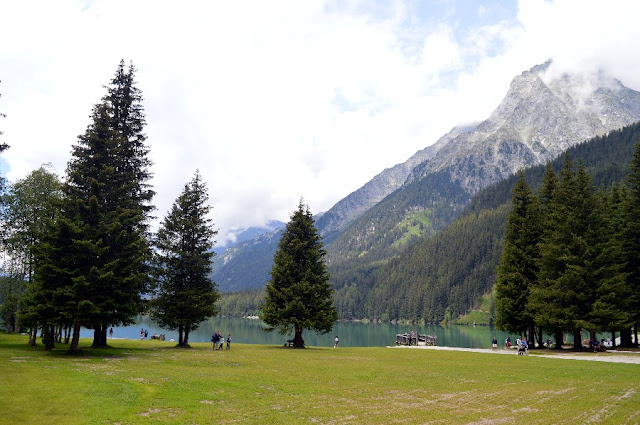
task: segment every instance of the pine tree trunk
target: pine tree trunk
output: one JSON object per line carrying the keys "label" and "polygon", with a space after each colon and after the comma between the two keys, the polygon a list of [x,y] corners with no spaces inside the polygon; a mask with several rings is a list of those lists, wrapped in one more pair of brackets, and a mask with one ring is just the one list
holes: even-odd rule
{"label": "pine tree trunk", "polygon": [[304,348],[304,341],[302,337],[302,328],[296,328],[295,330],[295,334],[293,342],[293,347],[298,348]]}
{"label": "pine tree trunk", "polygon": [[554,333],[555,343],[555,349],[560,350],[562,350],[562,348],[564,336],[563,332],[559,331],[557,331]]}
{"label": "pine tree trunk", "polygon": [[31,330],[29,337],[29,345],[36,347],[37,337],[37,327],[38,329],[37,323],[36,323]]}
{"label": "pine tree trunk", "polygon": [[182,346],[183,344],[183,327],[181,324],[178,329],[179,335],[178,346]]}
{"label": "pine tree trunk", "polygon": [[624,329],[620,331],[620,347],[627,348],[631,348],[632,346],[632,333],[631,329]]}
{"label": "pine tree trunk", "polygon": [[53,326],[45,326],[47,327],[43,327],[43,334],[45,346],[45,351],[50,351],[54,349],[55,345],[55,327]]}
{"label": "pine tree trunk", "polygon": [[184,338],[182,343],[181,346],[186,347],[188,347],[189,336],[190,330],[188,326],[186,326],[184,332]]}
{"label": "pine tree trunk", "polygon": [[541,327],[539,327],[537,337],[538,335],[538,346],[540,349],[544,348],[543,335],[543,328]]}
{"label": "pine tree trunk", "polygon": [[66,327],[65,325],[65,339],[64,343],[67,344],[69,344],[70,337],[71,331],[71,325],[67,325]]}
{"label": "pine tree trunk", "polygon": [[94,328],[94,337],[92,345],[92,347],[101,347],[100,338],[101,338],[100,327],[101,326],[96,325]]}
{"label": "pine tree trunk", "polygon": [[73,334],[71,343],[69,351],[72,353],[75,353],[79,351],[79,336],[80,332],[81,324],[79,320],[75,320],[73,324]]}
{"label": "pine tree trunk", "polygon": [[528,334],[529,332],[528,341],[528,348],[531,349],[535,348],[535,329],[533,324],[531,322],[529,325]]}
{"label": "pine tree trunk", "polygon": [[574,343],[573,346],[574,349],[578,350],[582,348],[581,334],[579,330],[573,332]]}
{"label": "pine tree trunk", "polygon": [[107,325],[95,325],[94,332],[94,339],[91,347],[98,348],[103,348],[107,346]]}

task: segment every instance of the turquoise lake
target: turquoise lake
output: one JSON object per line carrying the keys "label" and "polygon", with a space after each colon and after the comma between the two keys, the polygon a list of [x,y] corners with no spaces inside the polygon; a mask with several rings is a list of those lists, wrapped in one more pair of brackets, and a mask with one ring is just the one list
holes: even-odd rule
{"label": "turquoise lake", "polygon": [[[491,348],[491,339],[496,335],[500,346],[504,346],[505,337],[510,336],[513,342],[517,335],[512,335],[484,326],[469,326],[405,325],[386,323],[336,322],[331,333],[321,335],[305,330],[303,336],[306,346],[333,346],[333,341],[336,335],[340,338],[340,346],[359,347],[381,347],[395,344],[396,334],[415,331],[419,334],[437,335],[437,345],[472,348]],[[223,335],[232,334],[232,343],[278,345],[283,345],[287,339],[292,339],[293,335],[281,335],[276,331],[268,333],[262,330],[263,325],[261,320],[224,317],[216,317],[202,323],[198,329],[190,334],[190,342],[209,342],[212,334],[219,330]],[[113,338],[140,339],[140,329],[148,330],[149,339],[152,334],[165,334],[167,340],[178,339],[177,331],[163,330],[147,316],[140,316],[135,324],[127,327],[114,327]],[[81,337],[93,337],[93,330],[82,329]]]}

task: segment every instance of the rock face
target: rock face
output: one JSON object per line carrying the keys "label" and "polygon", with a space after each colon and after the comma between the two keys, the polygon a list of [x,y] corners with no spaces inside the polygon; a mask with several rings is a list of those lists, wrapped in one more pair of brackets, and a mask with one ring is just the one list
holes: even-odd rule
{"label": "rock face", "polygon": [[420,164],[433,158],[442,147],[459,136],[474,129],[477,123],[474,123],[455,127],[448,133],[439,139],[436,143],[417,152],[405,162],[384,170],[363,186],[341,200],[329,210],[319,217],[316,224],[321,234],[326,235],[343,230],[361,215],[404,184],[414,168]]}
{"label": "rock face", "polygon": [[607,132],[630,124],[640,119],[640,93],[625,87],[617,80],[602,73],[587,76],[566,74],[555,77],[550,74],[551,61],[537,66],[514,78],[504,99],[490,117],[471,131],[460,135],[440,149],[437,154],[414,169],[409,180],[419,179],[431,173],[445,170],[471,194],[516,172],[522,168],[547,162],[571,146]]}

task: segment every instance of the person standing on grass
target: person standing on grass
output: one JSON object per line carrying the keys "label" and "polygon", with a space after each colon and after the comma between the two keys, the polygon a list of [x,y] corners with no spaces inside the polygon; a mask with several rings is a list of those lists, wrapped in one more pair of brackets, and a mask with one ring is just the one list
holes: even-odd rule
{"label": "person standing on grass", "polygon": [[226,349],[229,350],[230,350],[231,338],[231,334],[229,333],[227,337],[226,344]]}
{"label": "person standing on grass", "polygon": [[113,338],[113,328],[111,327],[109,331],[110,338]]}
{"label": "person standing on grass", "polygon": [[334,348],[337,348],[339,343],[339,339],[337,335],[336,334],[334,341]]}

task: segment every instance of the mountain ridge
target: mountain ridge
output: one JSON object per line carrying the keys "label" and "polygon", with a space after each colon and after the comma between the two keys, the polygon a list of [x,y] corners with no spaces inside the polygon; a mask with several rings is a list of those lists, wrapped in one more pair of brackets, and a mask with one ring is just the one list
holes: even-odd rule
{"label": "mountain ridge", "polygon": [[[365,275],[370,268],[383,263],[411,248],[416,241],[445,227],[455,219],[472,196],[482,189],[511,175],[520,169],[548,161],[570,146],[631,123],[640,119],[640,93],[625,87],[617,80],[602,73],[591,75],[553,74],[550,62],[532,67],[514,78],[503,100],[485,121],[465,127],[456,127],[432,145],[416,153],[406,162],[384,170],[362,187],[346,197],[317,219],[317,226],[323,236],[333,283],[339,286]],[[262,253],[260,270],[267,276],[272,259]],[[423,160],[406,174],[406,179],[398,186],[402,174],[419,159]],[[268,278],[253,279],[254,283],[266,281]],[[381,183],[385,178],[389,183],[386,187]]]}

